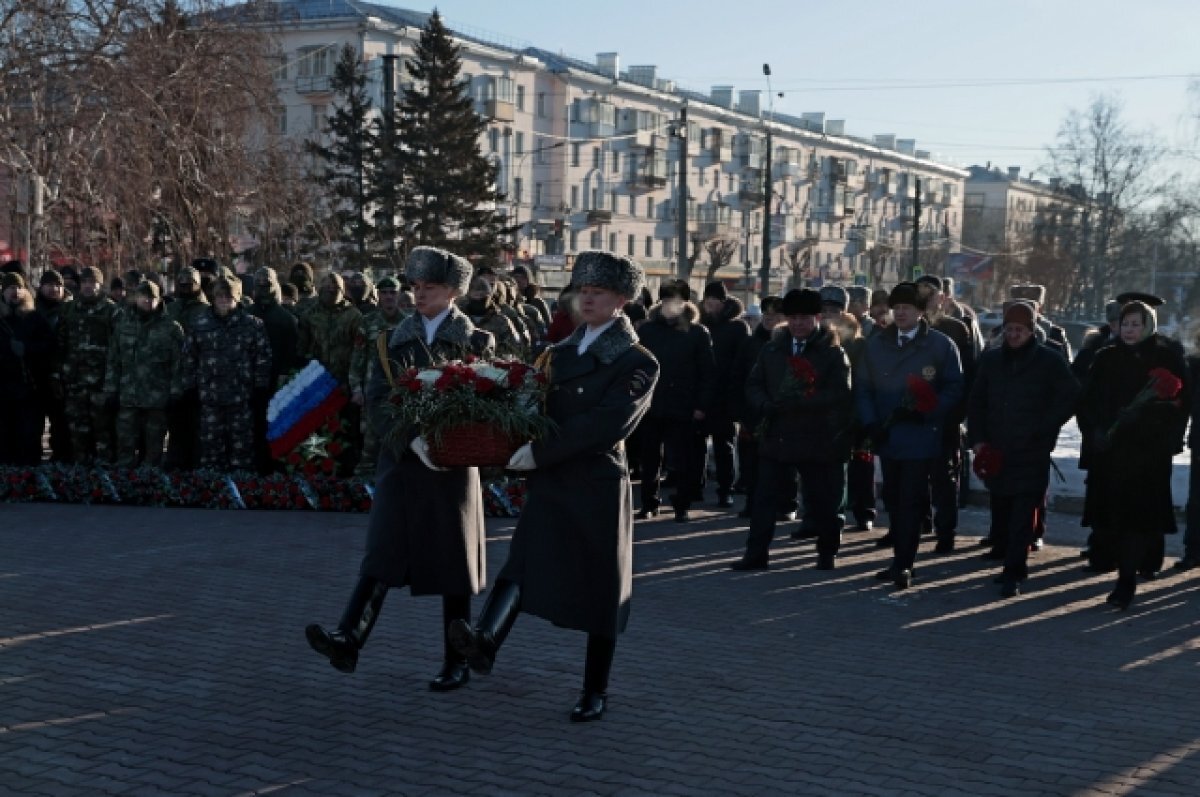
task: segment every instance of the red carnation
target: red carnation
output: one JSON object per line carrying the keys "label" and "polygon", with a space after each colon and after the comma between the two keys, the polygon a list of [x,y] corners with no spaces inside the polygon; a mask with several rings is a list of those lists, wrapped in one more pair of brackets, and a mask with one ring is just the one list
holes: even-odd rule
{"label": "red carnation", "polygon": [[1153,387],[1158,400],[1169,401],[1176,398],[1182,390],[1182,381],[1174,374],[1166,368],[1160,367],[1149,370],[1149,375],[1153,383]]}
{"label": "red carnation", "polygon": [[908,391],[906,405],[920,413],[926,414],[934,411],[938,403],[938,397],[931,383],[914,374],[910,374],[905,381]]}
{"label": "red carnation", "polygon": [[327,447],[330,455],[335,457],[340,455],[344,451],[342,444],[337,441],[331,441]]}
{"label": "red carnation", "polygon": [[334,469],[334,462],[330,459],[325,459],[322,464],[322,469],[327,473],[332,473]]}

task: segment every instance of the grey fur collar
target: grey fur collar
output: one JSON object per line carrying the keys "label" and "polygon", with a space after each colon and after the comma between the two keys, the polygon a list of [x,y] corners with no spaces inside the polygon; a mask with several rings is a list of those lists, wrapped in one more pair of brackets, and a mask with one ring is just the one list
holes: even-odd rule
{"label": "grey fur collar", "polygon": [[[465,348],[469,347],[475,327],[469,318],[455,306],[451,305],[450,312],[437,329],[434,340]],[[425,330],[422,318],[419,314],[415,313],[403,319],[396,328],[390,340],[390,345],[401,345],[414,340],[425,341]]]}
{"label": "grey fur collar", "polygon": [[[587,349],[587,353],[594,355],[599,361],[606,365],[610,364],[637,342],[637,336],[629,319],[623,314],[617,317],[616,321],[597,338]],[[586,331],[586,325],[581,325],[567,339],[554,346],[554,348],[577,348]]]}

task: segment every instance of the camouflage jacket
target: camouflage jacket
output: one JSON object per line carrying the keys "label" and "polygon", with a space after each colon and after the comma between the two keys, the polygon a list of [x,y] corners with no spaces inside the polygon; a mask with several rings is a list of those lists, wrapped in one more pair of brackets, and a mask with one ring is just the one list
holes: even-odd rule
{"label": "camouflage jacket", "polygon": [[167,317],[164,307],[160,306],[149,318],[143,319],[137,311],[129,311],[121,314],[109,347],[104,389],[106,396],[116,396],[123,407],[134,407],[148,409],[165,409],[171,400],[178,397],[183,392],[183,358],[184,334],[181,326]]}
{"label": "camouflage jacket", "polygon": [[172,320],[180,324],[186,334],[191,332],[199,319],[205,316],[212,306],[206,300],[201,293],[198,298],[190,299],[177,299],[166,305],[167,316]]}
{"label": "camouflage jacket", "polygon": [[255,390],[266,390],[269,386],[271,371],[271,350],[263,322],[237,305],[226,318],[219,318],[212,310],[198,319],[186,342],[184,385],[188,388],[197,388],[201,404],[213,406],[236,406],[249,404]]}
{"label": "camouflage jacket", "polygon": [[377,358],[377,341],[380,334],[390,334],[406,316],[398,309],[393,317],[387,317],[381,309],[362,316],[359,333],[356,337],[350,366],[349,385],[352,393],[365,392],[371,365]]}
{"label": "camouflage jacket", "polygon": [[300,338],[298,350],[302,360],[317,359],[343,386],[348,384],[355,339],[359,332],[362,315],[348,300],[344,299],[329,310],[319,305],[300,317]]}
{"label": "camouflage jacket", "polygon": [[117,305],[108,298],[99,297],[91,301],[82,299],[68,303],[56,331],[59,352],[58,377],[68,391],[77,392],[103,388],[108,354],[119,312]]}
{"label": "camouflage jacket", "polygon": [[476,327],[491,333],[494,339],[495,352],[498,357],[504,358],[525,359],[529,352],[527,347],[523,345],[512,321],[504,314],[497,309],[491,308],[482,315],[478,316],[467,314]]}

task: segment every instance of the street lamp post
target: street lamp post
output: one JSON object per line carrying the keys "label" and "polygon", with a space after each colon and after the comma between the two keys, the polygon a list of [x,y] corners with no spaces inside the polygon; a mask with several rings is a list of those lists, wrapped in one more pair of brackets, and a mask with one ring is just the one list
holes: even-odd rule
{"label": "street lamp post", "polygon": [[771,70],[769,63],[764,63],[762,69],[767,82],[768,92],[768,123],[766,127],[766,150],[764,162],[764,211],[762,237],[763,248],[760,272],[761,296],[765,297],[770,294],[771,250],[771,210],[773,189],[772,180],[772,159],[773,93],[770,80]]}

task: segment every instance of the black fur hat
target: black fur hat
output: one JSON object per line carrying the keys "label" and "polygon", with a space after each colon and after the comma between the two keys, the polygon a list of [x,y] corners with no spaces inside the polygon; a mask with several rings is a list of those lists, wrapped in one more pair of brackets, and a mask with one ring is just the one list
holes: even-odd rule
{"label": "black fur hat", "polygon": [[1040,305],[1044,304],[1046,290],[1044,286],[1035,284],[1023,284],[1010,286],[1009,295],[1011,299],[1023,299],[1035,301]]}
{"label": "black fur hat", "polygon": [[798,315],[820,315],[822,311],[821,295],[817,290],[810,288],[792,289],[782,299],[782,311],[785,316]]}
{"label": "black fur hat", "polygon": [[643,283],[643,271],[632,259],[609,252],[598,250],[586,250],[578,254],[575,259],[572,283],[576,288],[588,286],[597,287],[613,291],[627,298],[631,299],[639,293]]}
{"label": "black fur hat", "polygon": [[682,299],[685,301],[691,301],[691,288],[685,281],[676,279],[670,279],[662,282],[659,287],[658,292],[658,297],[660,301],[668,299]]}
{"label": "black fur hat", "polygon": [[443,249],[427,246],[418,246],[410,252],[405,265],[405,275],[409,283],[419,281],[448,285],[456,290],[461,296],[468,292],[473,272],[471,264],[463,258]]}
{"label": "black fur hat", "polygon": [[888,307],[894,307],[898,304],[908,304],[914,306],[923,311],[926,306],[926,300],[921,296],[916,283],[910,282],[900,282],[893,287],[888,297]]}

